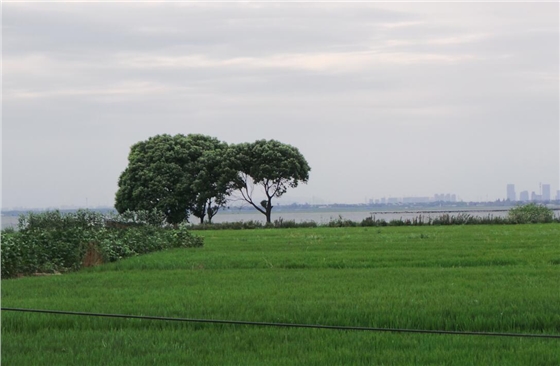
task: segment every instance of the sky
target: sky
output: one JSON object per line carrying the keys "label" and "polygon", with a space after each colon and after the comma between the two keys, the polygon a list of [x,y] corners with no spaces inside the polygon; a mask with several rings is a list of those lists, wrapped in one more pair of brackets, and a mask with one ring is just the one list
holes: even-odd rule
{"label": "sky", "polygon": [[506,184],[515,183],[517,191],[539,192],[539,183],[549,183],[554,193],[560,188],[559,65],[559,3],[385,3],[299,3],[204,3],[2,2],[2,208],[91,207],[113,205],[119,175],[126,167],[130,146],[157,134],[205,134],[233,144],[271,138],[297,147],[311,166],[309,183],[287,192],[281,203],[360,203],[381,197],[432,196],[436,193],[451,193],[466,201],[506,199]]}

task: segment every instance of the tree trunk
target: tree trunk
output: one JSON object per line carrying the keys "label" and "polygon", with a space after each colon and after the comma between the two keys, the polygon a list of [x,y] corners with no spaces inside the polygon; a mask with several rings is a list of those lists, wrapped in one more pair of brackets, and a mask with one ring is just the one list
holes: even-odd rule
{"label": "tree trunk", "polygon": [[266,215],[267,224],[270,224],[271,222],[271,214],[273,206],[272,207],[271,200],[273,199],[269,198],[266,208],[265,217]]}
{"label": "tree trunk", "polygon": [[212,207],[212,203],[210,199],[208,202],[207,214],[208,218],[208,223],[210,224],[212,223],[212,219],[218,212],[220,207],[221,206],[217,205],[214,207]]}

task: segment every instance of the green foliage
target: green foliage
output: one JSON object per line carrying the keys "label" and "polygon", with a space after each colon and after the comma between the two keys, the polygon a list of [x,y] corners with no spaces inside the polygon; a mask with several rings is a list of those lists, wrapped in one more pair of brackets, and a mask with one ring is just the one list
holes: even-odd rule
{"label": "green foliage", "polygon": [[529,204],[520,206],[512,208],[508,213],[508,219],[513,223],[519,224],[530,223],[549,223],[554,221],[554,215],[553,211],[545,206],[532,203]]}
{"label": "green foliage", "polygon": [[133,145],[128,158],[129,164],[119,179],[119,188],[116,194],[115,207],[120,214],[129,211],[146,210],[150,211],[156,209],[164,213],[169,223],[176,224],[187,220],[190,212],[203,222],[206,215],[211,219],[226,202],[229,184],[233,178],[228,178],[225,174],[232,171],[224,168],[227,145],[214,138],[202,135],[187,135],[178,134],[174,136],[166,135],[158,135]]}
{"label": "green foliage", "polygon": [[86,210],[79,210],[76,212],[62,213],[58,210],[48,211],[38,213],[30,212],[24,215],[20,215],[18,221],[18,229],[21,230],[47,229],[51,230],[55,229],[76,228],[88,229],[95,228],[100,228],[104,226],[105,218],[102,213]]}
{"label": "green foliage", "polygon": [[139,142],[132,146],[128,157],[129,163],[127,167],[120,176],[118,183],[119,188],[116,194],[115,207],[120,214],[126,211],[151,210],[156,209],[164,213],[169,223],[178,223],[188,218],[189,203],[193,201],[193,194],[189,184],[190,178],[185,168],[190,161],[187,145],[186,137],[182,135],[171,136],[167,135],[159,135],[150,138],[146,141]]}
{"label": "green foliage", "polygon": [[358,226],[358,223],[354,221],[348,219],[344,219],[341,214],[335,219],[331,219],[327,224],[328,227],[353,227]]}
{"label": "green foliage", "polygon": [[207,223],[196,225],[189,226],[189,230],[235,230],[256,229],[260,229],[267,228],[267,225],[260,221],[252,220],[246,221],[227,222],[221,223]]}
{"label": "green foliage", "polygon": [[25,249],[18,245],[16,234],[18,233],[12,232],[7,232],[3,230],[1,240],[1,273],[3,278],[11,277],[16,275],[19,269],[22,265],[22,258],[25,254],[21,252]]}
{"label": "green foliage", "polygon": [[231,183],[235,178],[235,174],[228,167],[225,155],[227,153],[228,145],[212,137],[201,135],[188,135],[187,137],[191,160],[189,166],[190,175],[192,179],[191,188],[195,195],[194,203],[190,205],[190,210],[193,215],[199,218],[202,224],[207,216],[210,223],[213,216],[215,216],[221,207],[224,207],[227,201],[227,197],[231,189]]}
{"label": "green foliage", "polygon": [[360,226],[364,227],[377,226],[387,226],[387,224],[385,220],[376,220],[374,216],[370,216],[368,217],[367,217],[361,221]]}
{"label": "green foliage", "polygon": [[[155,136],[132,146],[129,155],[127,168],[120,174],[114,207],[120,212],[157,209],[165,214],[168,223],[175,224],[188,220],[190,214],[199,218],[202,225],[207,216],[209,222],[226,203],[229,195],[235,190],[239,190],[243,198],[267,217],[267,223],[271,223],[272,198],[282,196],[289,188],[296,188],[300,182],[306,183],[309,177],[310,168],[306,160],[295,147],[272,140],[262,140],[230,146],[212,137],[195,134],[186,136],[181,134],[173,136],[164,134]],[[254,185],[262,185],[267,199],[257,203],[252,195]]]}
{"label": "green foliage", "polygon": [[295,222],[295,220],[284,220],[281,216],[280,218],[274,221],[273,223],[273,227],[276,228],[307,228],[318,227],[317,223],[313,221],[309,221]]}
{"label": "green foliage", "polygon": [[143,210],[133,211],[127,210],[121,213],[114,215],[108,215],[106,222],[108,220],[113,223],[134,226],[148,225],[152,226],[159,227],[165,226],[166,220],[166,216],[160,211],[155,208],[149,211],[147,210]]}
{"label": "green foliage", "polygon": [[[266,216],[267,223],[271,223],[272,199],[276,197],[281,197],[290,188],[295,188],[301,183],[307,183],[311,169],[303,155],[293,146],[273,140],[259,140],[252,143],[246,143],[230,146],[227,154],[230,167],[234,172],[236,177],[232,186],[239,191],[243,199]],[[266,199],[259,202],[253,195],[254,185],[262,186]]]}
{"label": "green foliage", "polygon": [[173,248],[188,247],[202,247],[204,242],[202,237],[199,237],[192,235],[189,229],[186,225],[181,225],[177,228],[172,230],[166,230],[166,239],[169,243],[169,246]]}
{"label": "green foliage", "polygon": [[42,213],[30,213],[20,217],[19,232],[2,232],[1,252],[2,276],[6,278],[28,274],[62,272],[76,270],[88,264],[84,262],[88,253],[100,257],[101,262],[111,262],[127,257],[171,248],[190,247],[199,247],[203,245],[202,239],[192,235],[184,225],[174,228],[160,226],[164,218],[158,211],[144,212],[128,212],[111,217],[110,226],[106,226],[102,215],[84,210],[73,213],[63,214],[58,211],[49,211]]}

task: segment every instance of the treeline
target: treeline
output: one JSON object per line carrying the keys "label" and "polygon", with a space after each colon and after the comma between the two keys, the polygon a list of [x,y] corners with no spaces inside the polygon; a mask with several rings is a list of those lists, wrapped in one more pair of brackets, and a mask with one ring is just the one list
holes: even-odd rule
{"label": "treeline", "polygon": [[154,211],[126,212],[120,215],[104,216],[103,214],[86,210],[80,210],[74,213],[62,213],[58,211],[49,211],[42,213],[30,213],[20,216],[17,230],[3,230],[1,241],[1,276],[7,278],[40,273],[53,273],[77,270],[81,268],[114,261],[128,257],[172,248],[187,247],[200,247],[204,244],[202,238],[193,236],[184,225],[180,226],[163,225],[165,218],[161,213]]}

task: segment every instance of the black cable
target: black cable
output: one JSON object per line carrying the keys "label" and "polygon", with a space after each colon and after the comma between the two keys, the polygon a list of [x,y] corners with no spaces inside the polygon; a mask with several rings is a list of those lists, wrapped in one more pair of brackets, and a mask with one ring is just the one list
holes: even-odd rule
{"label": "black cable", "polygon": [[264,322],[238,321],[228,320],[198,319],[151,316],[146,316],[119,314],[109,314],[82,312],[61,311],[53,310],[29,309],[2,307],[1,311],[9,311],[52,314],[84,316],[133,319],[168,321],[190,322],[203,323],[245,325],[279,327],[342,330],[365,331],[391,332],[408,333],[437,334],[460,335],[492,336],[511,337],[534,338],[547,338],[560,339],[560,335],[548,334],[503,333],[491,332],[472,332],[458,331],[426,330],[410,329],[388,328],[358,327],[350,326],[338,326],[284,323]]}

